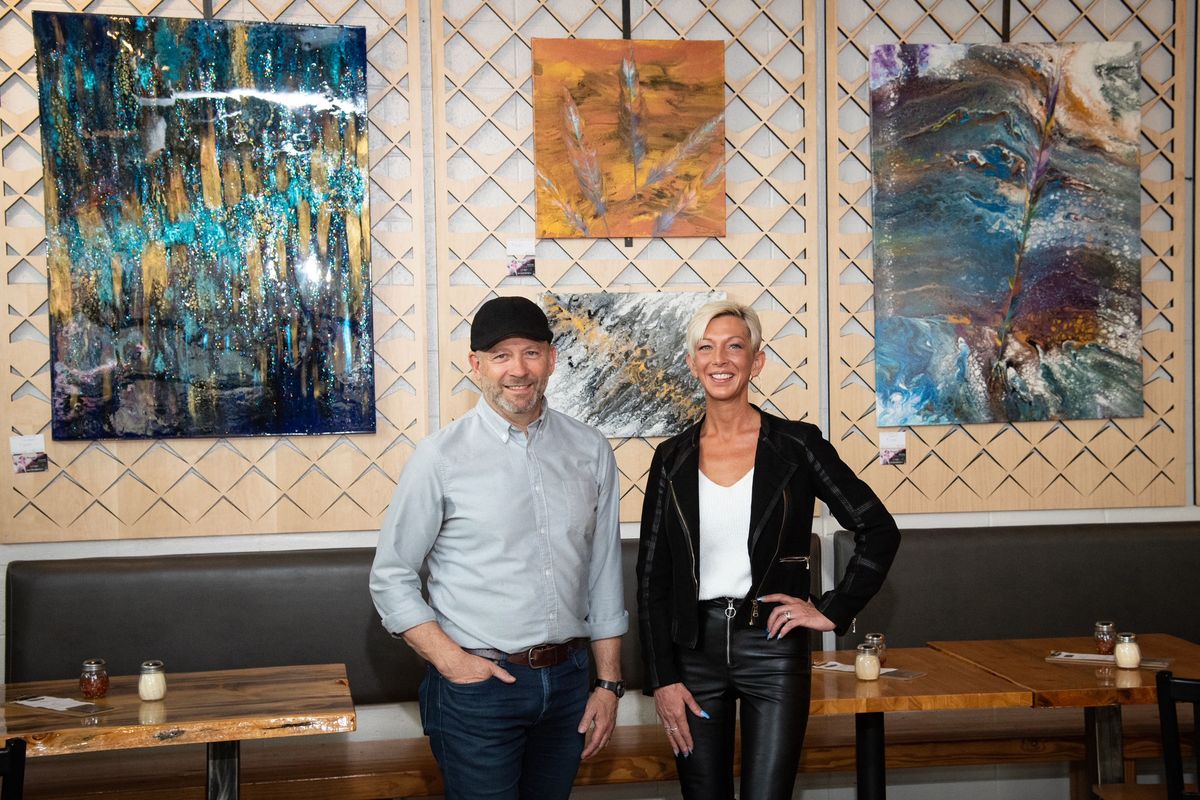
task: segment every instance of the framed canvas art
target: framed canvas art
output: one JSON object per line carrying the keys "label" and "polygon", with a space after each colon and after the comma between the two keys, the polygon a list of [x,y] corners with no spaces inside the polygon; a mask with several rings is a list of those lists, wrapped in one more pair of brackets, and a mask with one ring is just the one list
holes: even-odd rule
{"label": "framed canvas art", "polygon": [[368,195],[365,31],[359,28],[34,12],[44,167],[49,271],[53,436],[58,439],[218,436],[373,431],[375,426]]}
{"label": "framed canvas art", "polygon": [[1012,45],[881,45],[872,49],[870,66],[877,418],[880,426],[1142,416],[1140,185],[1140,50],[1134,43]]}
{"label": "framed canvas art", "polygon": [[725,149],[724,116],[725,100],[724,43],[716,41],[533,39],[533,50],[537,237],[545,238],[688,236],[723,236],[726,228],[724,155]]}
{"label": "framed canvas art", "polygon": [[725,298],[722,292],[677,292],[631,293],[597,292],[581,294],[544,293],[540,301],[548,316],[558,352],[557,368],[548,385],[547,399],[554,408],[598,428],[609,438],[666,436],[679,432],[703,411],[703,392],[686,364],[686,325],[703,304]]}

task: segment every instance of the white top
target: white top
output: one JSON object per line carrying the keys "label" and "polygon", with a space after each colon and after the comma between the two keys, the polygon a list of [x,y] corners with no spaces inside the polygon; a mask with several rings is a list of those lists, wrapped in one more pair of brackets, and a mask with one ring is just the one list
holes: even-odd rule
{"label": "white top", "polygon": [[748,543],[754,468],[750,469],[736,484],[727,487],[714,483],[699,470],[699,600],[706,600],[721,597],[743,598],[753,586]]}

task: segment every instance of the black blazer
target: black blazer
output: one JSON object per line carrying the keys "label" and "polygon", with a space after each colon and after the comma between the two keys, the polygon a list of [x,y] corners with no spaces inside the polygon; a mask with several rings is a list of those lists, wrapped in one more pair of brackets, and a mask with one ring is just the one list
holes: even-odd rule
{"label": "black blazer", "polygon": [[[879,589],[899,547],[900,535],[894,521],[874,492],[843,462],[815,425],[785,420],[761,411],[761,428],[756,451],[748,538],[753,588],[739,606],[735,624],[763,627],[772,606],[754,598],[781,592],[800,598],[809,598],[809,546],[816,498],[825,502],[841,525],[855,533],[855,554],[838,584],[815,604],[836,626],[837,634],[844,634],[855,616]],[[698,637],[699,547],[698,477],[700,421],[658,446],[653,457],[644,500],[637,571],[639,629],[648,691],[679,681],[673,645],[695,649]]]}

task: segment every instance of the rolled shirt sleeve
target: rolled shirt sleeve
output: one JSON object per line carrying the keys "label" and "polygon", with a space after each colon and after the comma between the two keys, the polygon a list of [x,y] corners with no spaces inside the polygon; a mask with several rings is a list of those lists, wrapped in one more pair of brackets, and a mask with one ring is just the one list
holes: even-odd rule
{"label": "rolled shirt sleeve", "polygon": [[420,570],[440,530],[443,519],[443,491],[437,450],[428,439],[419,444],[405,466],[384,520],[369,580],[370,591],[384,628],[395,636],[420,624],[435,620],[435,613],[422,596]]}
{"label": "rolled shirt sleeve", "polygon": [[600,437],[597,456],[599,486],[588,589],[589,609],[587,620],[589,636],[592,640],[604,639],[623,635],[628,629],[628,614],[624,607],[619,515],[620,490],[615,458],[607,439]]}

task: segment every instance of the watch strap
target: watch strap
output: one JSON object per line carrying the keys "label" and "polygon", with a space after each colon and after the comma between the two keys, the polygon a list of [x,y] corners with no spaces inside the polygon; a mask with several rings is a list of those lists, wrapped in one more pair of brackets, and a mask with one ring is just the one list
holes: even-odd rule
{"label": "watch strap", "polygon": [[623,680],[617,681],[611,681],[600,679],[596,679],[593,684],[593,688],[602,688],[613,692],[619,698],[623,696],[625,692],[625,684]]}

